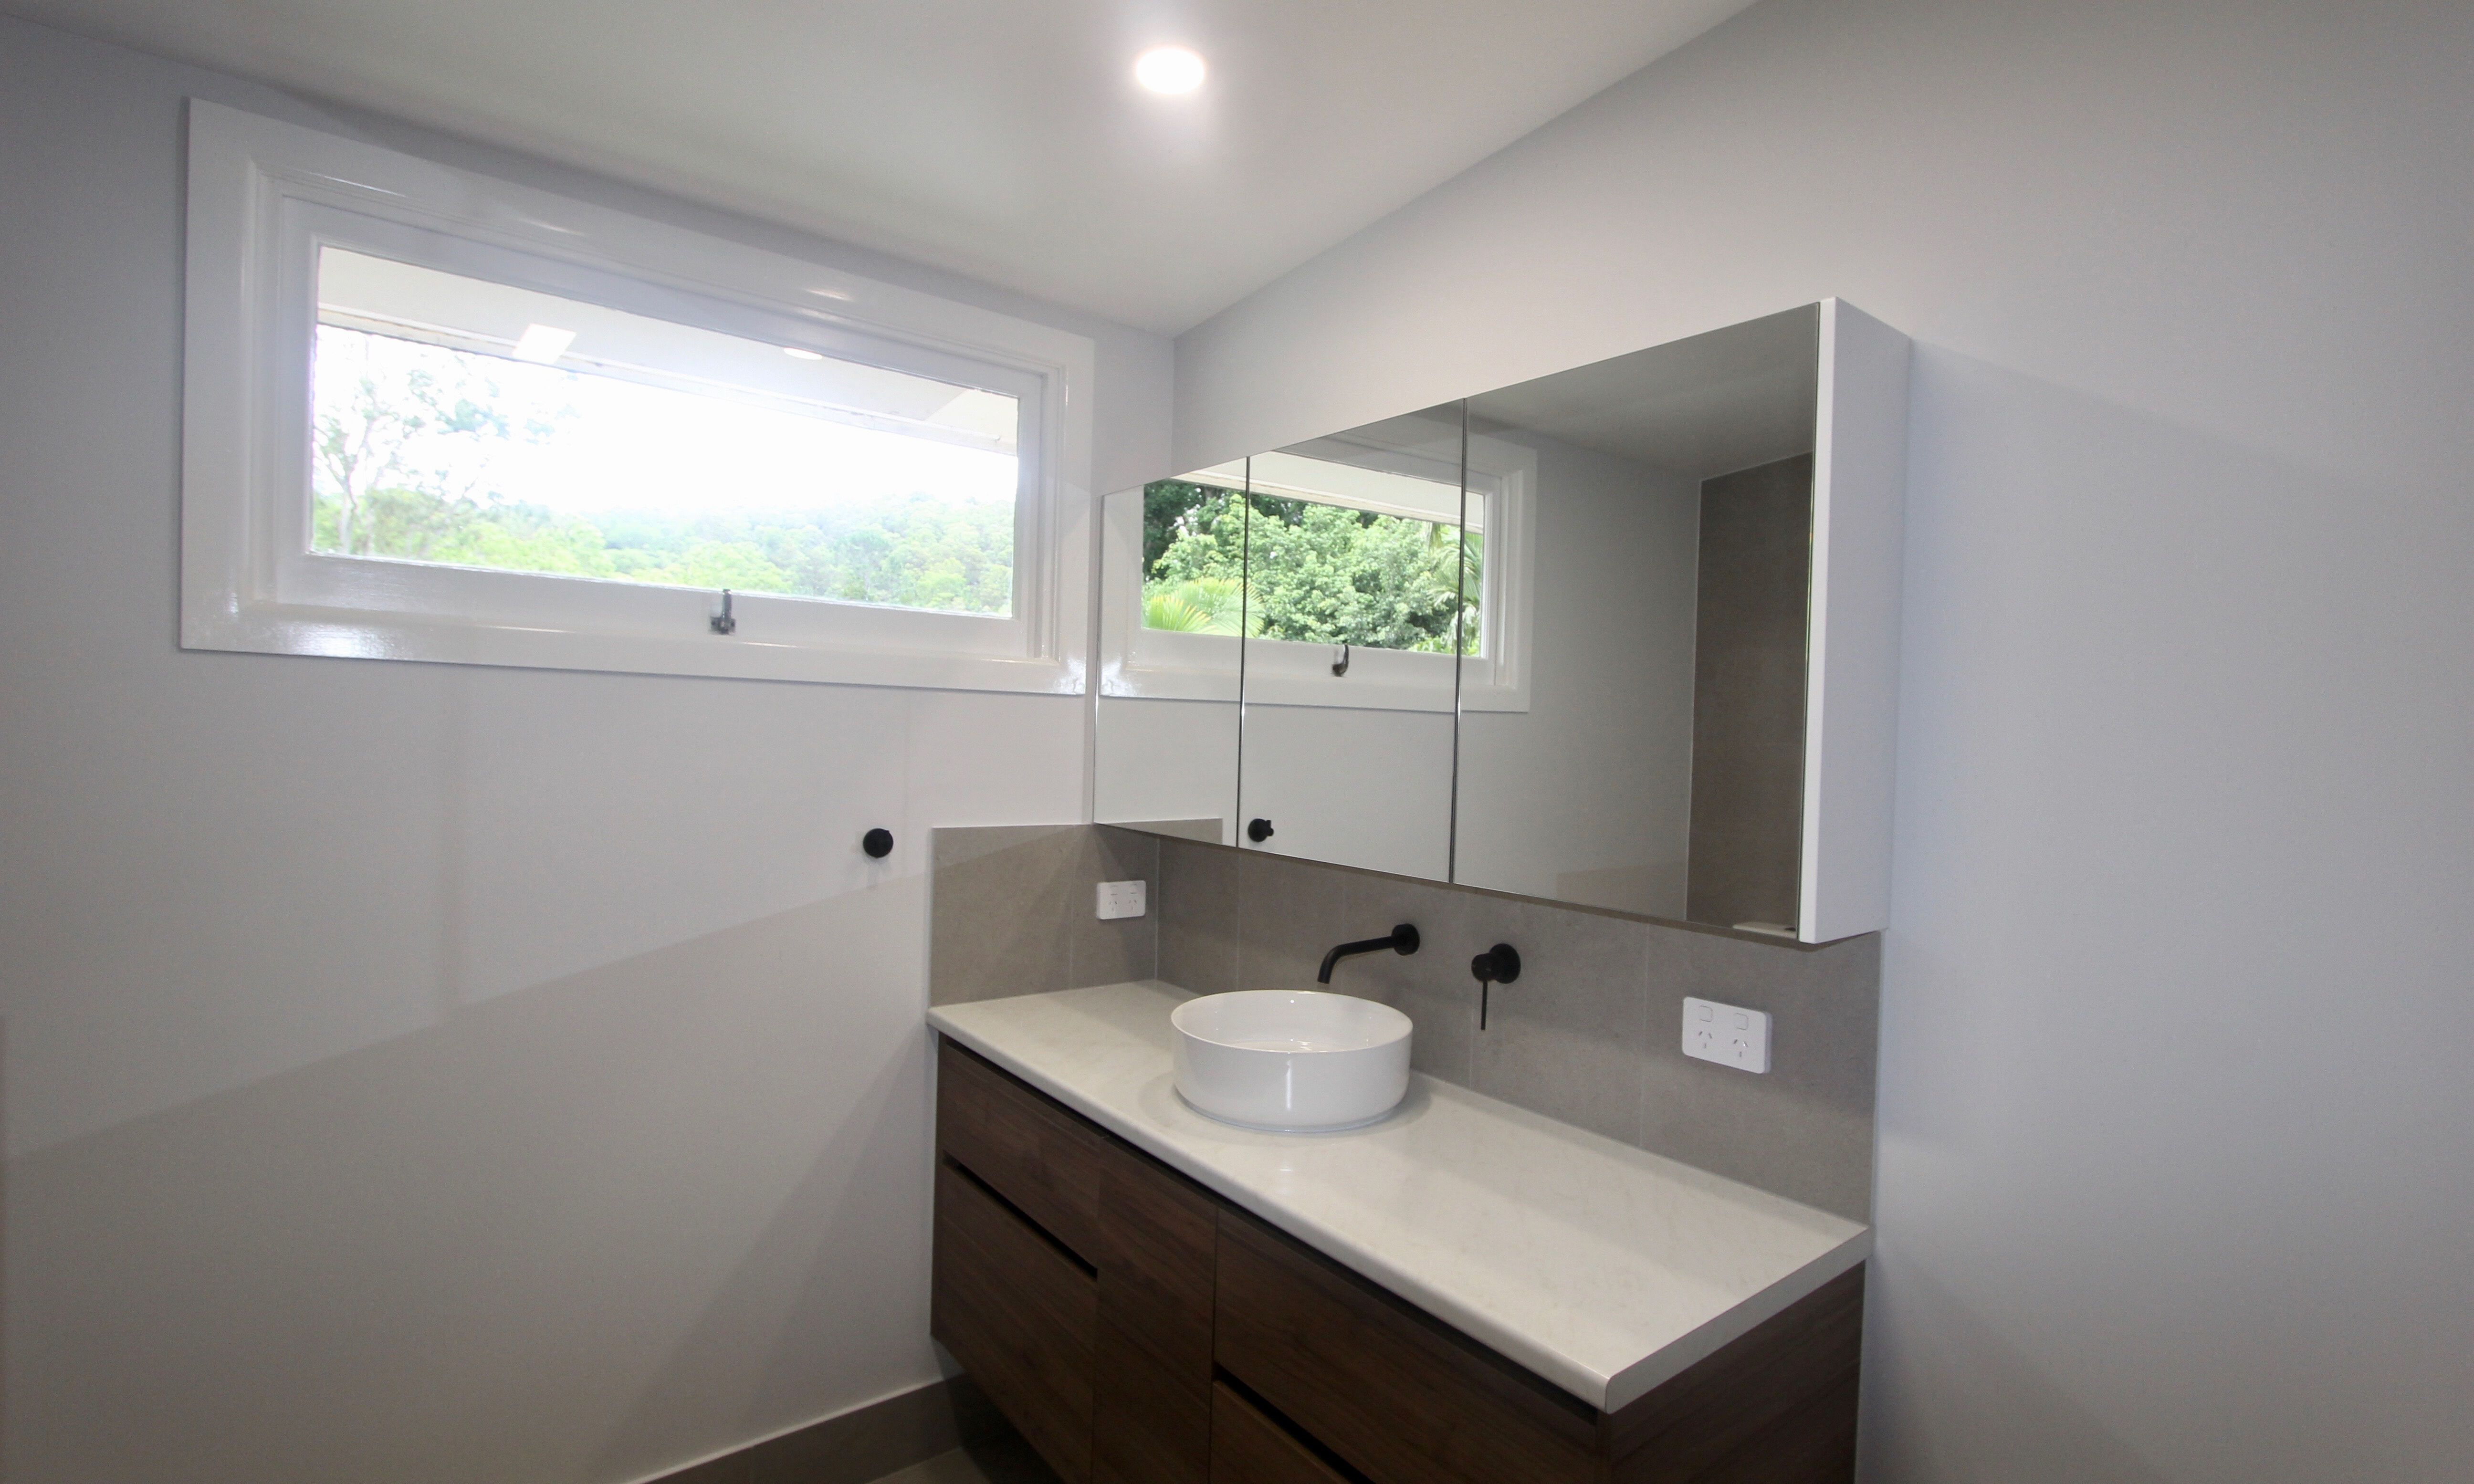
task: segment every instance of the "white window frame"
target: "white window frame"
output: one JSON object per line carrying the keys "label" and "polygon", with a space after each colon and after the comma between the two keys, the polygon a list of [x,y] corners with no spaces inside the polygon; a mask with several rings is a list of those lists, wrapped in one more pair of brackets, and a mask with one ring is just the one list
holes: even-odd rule
{"label": "white window frame", "polygon": [[[1065,693],[1083,691],[1090,577],[1090,397],[1094,343],[1078,335],[194,99],[190,102],[181,639],[187,648],[766,679]],[[1003,616],[927,611],[742,592],[733,596],[734,634],[713,633],[714,591],[343,556],[308,551],[310,371],[318,249],[328,244],[1016,396],[1022,404],[1012,613]]]}
{"label": "white window frame", "polygon": [[[1467,489],[1488,500],[1479,651],[1463,658],[1458,702],[1462,711],[1525,712],[1530,708],[1535,452],[1504,440],[1474,434],[1468,439]],[[1240,645],[1237,637],[1151,630],[1143,627],[1140,584],[1116,579],[1139,568],[1142,547],[1140,501],[1112,497],[1104,545],[1103,686],[1105,696],[1239,700]],[[1386,710],[1450,711],[1454,694],[1450,654],[1359,647],[1352,651],[1346,676],[1331,675],[1336,645],[1257,638],[1245,642],[1243,697],[1248,703]],[[1348,434],[1292,447],[1309,454],[1321,444],[1350,463],[1449,484],[1462,479],[1462,471],[1418,451],[1384,449]]]}

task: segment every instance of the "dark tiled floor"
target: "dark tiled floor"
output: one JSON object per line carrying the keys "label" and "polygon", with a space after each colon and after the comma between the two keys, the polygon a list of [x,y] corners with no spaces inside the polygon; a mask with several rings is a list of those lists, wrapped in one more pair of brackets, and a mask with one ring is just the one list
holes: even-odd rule
{"label": "dark tiled floor", "polygon": [[874,1484],[1061,1484],[1057,1477],[1017,1438],[955,1450],[880,1478]]}

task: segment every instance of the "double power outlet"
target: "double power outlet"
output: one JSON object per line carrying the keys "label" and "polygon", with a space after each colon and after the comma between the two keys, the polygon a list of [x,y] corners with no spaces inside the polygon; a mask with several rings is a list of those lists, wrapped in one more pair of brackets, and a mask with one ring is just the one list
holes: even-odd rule
{"label": "double power outlet", "polygon": [[1143,917],[1147,912],[1147,882],[1143,880],[1098,883],[1097,888],[1097,916],[1104,920]]}
{"label": "double power outlet", "polygon": [[1686,996],[1684,1002],[1682,1048],[1686,1056],[1755,1073],[1768,1072],[1770,1057],[1770,1015],[1764,1012]]}

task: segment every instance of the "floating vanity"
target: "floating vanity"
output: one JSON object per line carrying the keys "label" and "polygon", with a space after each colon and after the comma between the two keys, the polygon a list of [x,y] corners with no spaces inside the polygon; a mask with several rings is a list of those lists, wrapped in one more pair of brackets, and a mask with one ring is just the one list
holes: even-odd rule
{"label": "floating vanity", "polygon": [[[1852,1478],[1871,1165],[1876,933],[1887,918],[1908,341],[1833,298],[1118,491],[1102,502],[1091,824],[1080,838],[940,843],[930,990],[941,1046],[933,1330],[1067,1479],[1145,1484],[1842,1481]],[[1147,937],[1074,901],[1153,881],[1163,915]],[[1347,1004],[1276,988],[1339,938],[1352,987]],[[1101,984],[1156,971],[1216,993],[1171,1023],[1184,993],[1161,983]],[[1665,1156],[1674,1154],[1831,1206],[1824,1210]]]}
{"label": "floating vanity", "polygon": [[939,1065],[933,1331],[1064,1477],[1079,1481],[1286,1481],[1842,1480],[1852,1475],[1866,1227],[1421,1076],[1389,1118],[1351,1131],[1286,1135],[1218,1123],[1180,1102],[1172,1083],[1176,987],[1150,981],[945,1006],[929,1012],[942,1037]]}

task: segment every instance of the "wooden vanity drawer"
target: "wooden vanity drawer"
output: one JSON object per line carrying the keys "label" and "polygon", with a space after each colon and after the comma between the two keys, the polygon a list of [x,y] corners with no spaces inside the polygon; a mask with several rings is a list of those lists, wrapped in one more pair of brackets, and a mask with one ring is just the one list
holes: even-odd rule
{"label": "wooden vanity drawer", "polygon": [[1098,1211],[1107,1147],[1104,1133],[1006,1072],[949,1040],[940,1040],[936,1129],[939,1148],[1089,1263],[1099,1264],[1103,1240]]}
{"label": "wooden vanity drawer", "polygon": [[1860,1266],[1837,1277],[1608,1419],[1608,1446],[1614,1484],[1693,1484],[1711,1479],[1757,1479],[1783,1484],[1842,1484],[1855,1476],[1865,1271]]}
{"label": "wooden vanity drawer", "polygon": [[1322,1458],[1225,1383],[1214,1383],[1211,1426],[1210,1484],[1354,1484],[1347,1476],[1329,1467]]}
{"label": "wooden vanity drawer", "polygon": [[1203,1484],[1208,1475],[1211,1413],[1213,1295],[1217,1244],[1217,1204],[1208,1192],[1137,1151],[1111,1139],[1106,1150],[1100,1206],[1108,1249],[1100,1261],[1099,1368],[1093,1475],[1096,1484]]}
{"label": "wooden vanity drawer", "polygon": [[1090,1479],[1099,1299],[1096,1275],[953,1162],[940,1160],[936,1173],[931,1330],[1055,1471],[1074,1484]]}
{"label": "wooden vanity drawer", "polygon": [[1549,1484],[1598,1479],[1598,1412],[1249,1215],[1225,1207],[1221,1213],[1214,1352],[1220,1366],[1375,1484]]}

